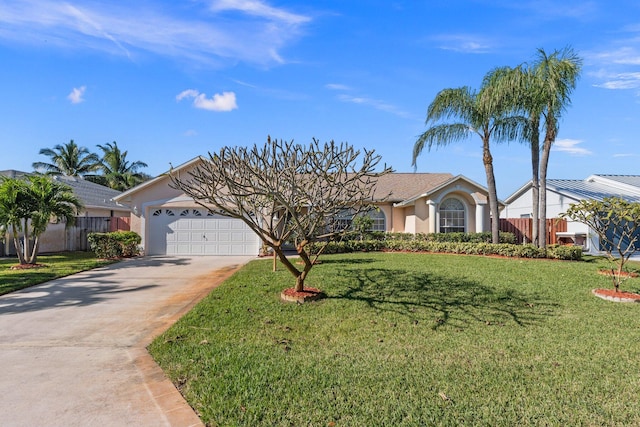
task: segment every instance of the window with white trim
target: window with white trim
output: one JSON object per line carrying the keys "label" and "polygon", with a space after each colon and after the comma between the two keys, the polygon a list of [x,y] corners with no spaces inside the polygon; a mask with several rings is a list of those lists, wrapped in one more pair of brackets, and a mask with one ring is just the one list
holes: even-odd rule
{"label": "window with white trim", "polygon": [[465,209],[464,205],[460,200],[453,198],[449,198],[441,202],[439,210],[440,218],[440,227],[439,231],[442,233],[461,232],[465,232]]}
{"label": "window with white trim", "polygon": [[[359,216],[369,216],[373,221],[371,229],[367,231],[386,231],[386,217],[383,211],[379,209],[373,209],[359,214]],[[336,216],[334,222],[334,229],[347,229],[351,227],[353,221],[354,211],[351,209],[346,209]]]}

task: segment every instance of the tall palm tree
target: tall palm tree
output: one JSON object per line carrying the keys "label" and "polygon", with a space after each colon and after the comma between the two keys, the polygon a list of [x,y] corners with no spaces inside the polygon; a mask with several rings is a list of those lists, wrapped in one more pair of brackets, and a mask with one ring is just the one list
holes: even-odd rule
{"label": "tall palm tree", "polygon": [[413,152],[413,164],[415,168],[417,156],[421,153],[425,146],[430,150],[434,147],[445,146],[453,142],[465,140],[474,134],[480,137],[482,141],[483,161],[486,175],[490,209],[492,220],[492,243],[499,243],[499,210],[492,156],[490,146],[491,139],[498,142],[514,139],[518,136],[523,124],[519,118],[508,114],[510,110],[510,104],[506,98],[501,96],[493,88],[503,73],[493,73],[484,78],[482,88],[478,91],[465,87],[450,89],[445,89],[438,93],[428,108],[427,112],[426,123],[429,127],[416,141]]}
{"label": "tall palm tree", "polygon": [[69,143],[62,145],[58,144],[52,149],[48,148],[44,148],[39,151],[39,154],[47,156],[51,159],[51,163],[41,162],[35,162],[31,165],[35,170],[44,172],[49,175],[82,176],[89,175],[98,169],[99,158],[95,153],[90,153],[88,149],[84,147],[80,147],[71,139]]}
{"label": "tall palm tree", "polygon": [[124,191],[144,181],[148,176],[138,171],[140,168],[147,167],[147,164],[141,161],[128,162],[126,159],[128,152],[120,150],[115,141],[115,142],[97,146],[103,151],[102,159],[100,162],[100,166],[106,185],[112,188],[120,191]]}
{"label": "tall palm tree", "polygon": [[546,182],[550,152],[559,130],[559,120],[562,114],[571,103],[570,96],[575,88],[582,66],[582,60],[570,47],[558,50],[549,55],[542,49],[538,49],[537,57],[532,66],[531,74],[533,93],[532,111],[541,110],[541,122],[545,133],[540,160],[539,189],[539,195],[540,199],[539,208],[540,213],[539,240],[540,247],[546,247]]}
{"label": "tall palm tree", "polygon": [[[532,239],[535,246],[546,247],[546,181],[550,152],[558,132],[560,115],[570,103],[570,95],[575,87],[581,66],[581,60],[569,47],[549,55],[542,49],[538,49],[536,60],[530,64],[522,64],[516,68],[502,67],[500,78],[494,79],[496,91],[510,101],[513,114],[521,114],[527,118],[527,125],[522,130],[520,138],[529,144],[531,152],[532,188]],[[540,144],[540,137],[544,133],[542,148]]]}
{"label": "tall palm tree", "polygon": [[512,114],[519,115],[524,122],[519,139],[528,144],[531,152],[532,188],[532,244],[539,246],[538,236],[539,216],[539,180],[540,158],[540,120],[542,113],[542,107],[537,101],[537,93],[532,76],[532,69],[525,64],[514,68],[508,67],[502,67],[490,72],[485,79],[490,78],[495,83],[494,89],[511,104]]}

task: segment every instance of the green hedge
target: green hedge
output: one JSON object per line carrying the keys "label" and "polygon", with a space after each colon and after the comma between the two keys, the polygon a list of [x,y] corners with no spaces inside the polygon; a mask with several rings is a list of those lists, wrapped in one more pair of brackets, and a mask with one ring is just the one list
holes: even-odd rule
{"label": "green hedge", "polygon": [[134,232],[130,231],[117,231],[106,233],[90,233],[88,236],[88,241],[91,249],[96,255],[99,258],[111,259],[116,258],[131,257],[139,255],[140,251],[139,246],[141,242],[141,236]]}
{"label": "green hedge", "polygon": [[[565,260],[580,260],[582,256],[582,248],[573,246],[564,246],[554,245],[544,249],[538,248],[532,245],[520,245],[512,243],[505,243],[495,244],[486,242],[482,236],[486,233],[475,233],[470,237],[463,237],[461,233],[447,233],[456,235],[449,238],[439,237],[445,234],[412,235],[407,233],[390,233],[386,239],[348,240],[325,242],[317,242],[310,245],[309,250],[313,253],[321,251],[326,254],[368,251],[386,251],[452,253],[457,254],[480,255],[494,255],[510,257],[531,258],[547,258]],[[511,233],[506,233],[505,240],[509,242]]]}
{"label": "green hedge", "polygon": [[[447,242],[453,242],[490,243],[492,239],[491,232],[469,233],[458,232],[452,233],[428,233],[430,234],[420,233],[415,234],[409,233],[397,233],[371,232],[363,233],[363,239],[360,239],[361,233],[350,232],[345,235],[345,240],[378,240],[387,241],[391,240],[410,241]],[[510,232],[499,232],[500,243],[506,243],[515,244],[515,234]]]}

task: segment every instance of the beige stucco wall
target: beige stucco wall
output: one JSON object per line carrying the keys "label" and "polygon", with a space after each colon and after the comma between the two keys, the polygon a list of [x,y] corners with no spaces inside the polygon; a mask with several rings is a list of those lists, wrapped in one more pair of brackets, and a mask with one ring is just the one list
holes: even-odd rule
{"label": "beige stucco wall", "polygon": [[478,192],[478,188],[465,181],[457,181],[427,196],[415,200],[412,205],[400,208],[396,208],[398,212],[397,218],[394,219],[394,231],[413,233],[430,233],[439,232],[439,211],[440,203],[449,198],[455,198],[461,201],[465,208],[465,228],[467,232],[489,231],[490,227],[490,215],[486,195]]}

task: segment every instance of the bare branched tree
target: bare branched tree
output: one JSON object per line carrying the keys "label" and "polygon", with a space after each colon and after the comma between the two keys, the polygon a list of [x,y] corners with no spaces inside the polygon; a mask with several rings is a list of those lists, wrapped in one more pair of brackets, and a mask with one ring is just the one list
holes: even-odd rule
{"label": "bare branched tree", "polygon": [[[372,151],[365,150],[361,158],[361,152],[348,144],[331,142],[322,144],[315,139],[307,146],[268,138],[266,145],[249,147],[223,147],[218,154],[209,154],[195,169],[182,176],[173,170],[170,174],[173,186],[181,190],[199,204],[213,213],[243,220],[277,256],[296,279],[295,291],[304,290],[304,282],[319,254],[312,255],[307,249],[310,243],[335,237],[345,232],[349,226],[349,221],[344,221],[344,212],[348,211],[352,218],[358,214],[371,208],[377,178],[392,171],[385,165],[380,172],[375,170],[382,159]],[[287,242],[292,242],[303,263],[303,267],[300,271],[285,254],[283,246]]]}

